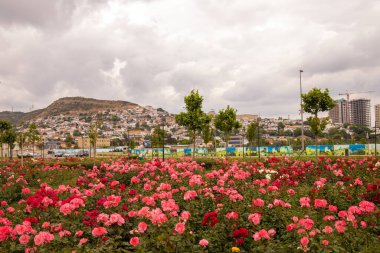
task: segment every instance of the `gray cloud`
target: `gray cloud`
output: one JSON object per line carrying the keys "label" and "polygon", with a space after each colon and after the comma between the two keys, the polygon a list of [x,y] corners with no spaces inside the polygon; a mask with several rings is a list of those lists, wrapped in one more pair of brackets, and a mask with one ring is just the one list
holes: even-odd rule
{"label": "gray cloud", "polygon": [[375,93],[356,95],[372,98],[373,104],[380,103],[379,87],[380,79],[380,34],[379,27],[380,5],[378,1],[335,1],[301,2],[293,0],[272,2],[266,1],[186,0],[157,0],[153,1],[121,0],[96,1],[90,0],[31,1],[21,0],[0,1],[0,90],[0,110],[9,110],[12,106],[16,109],[26,111],[33,104],[38,108],[45,107],[58,97],[76,95],[105,99],[120,99],[164,108],[172,112],[179,112],[183,107],[183,97],[193,88],[199,89],[204,96],[206,110],[223,108],[228,104],[236,108],[242,113],[257,113],[268,116],[288,116],[297,117],[299,101],[299,69],[304,68],[303,81],[305,91],[315,86],[323,88],[328,87],[334,97],[346,90],[375,90]]}

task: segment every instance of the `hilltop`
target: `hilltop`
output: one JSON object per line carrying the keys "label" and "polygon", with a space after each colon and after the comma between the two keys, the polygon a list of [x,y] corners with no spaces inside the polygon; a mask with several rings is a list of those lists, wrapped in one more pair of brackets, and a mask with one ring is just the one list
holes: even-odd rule
{"label": "hilltop", "polygon": [[55,101],[47,107],[43,109],[35,110],[27,113],[21,112],[12,112],[8,111],[0,112],[0,119],[3,119],[11,121],[14,124],[18,125],[24,122],[30,121],[39,118],[46,118],[46,117],[62,115],[68,116],[77,115],[82,113],[91,114],[95,114],[100,111],[113,110],[121,111],[119,110],[137,109],[141,107],[137,104],[125,101],[115,100],[100,100],[91,98],[77,97],[65,97],[59,99]]}

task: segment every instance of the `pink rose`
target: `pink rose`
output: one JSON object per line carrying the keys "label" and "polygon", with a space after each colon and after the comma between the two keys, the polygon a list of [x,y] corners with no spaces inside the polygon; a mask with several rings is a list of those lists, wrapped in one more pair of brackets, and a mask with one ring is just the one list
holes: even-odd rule
{"label": "pink rose", "polygon": [[250,214],[248,218],[248,220],[252,222],[253,223],[255,224],[253,225],[258,225],[260,223],[261,215],[260,213],[253,213],[255,214]]}
{"label": "pink rose", "polygon": [[24,245],[28,244],[30,237],[31,236],[26,235],[22,235],[19,239],[20,244]]}
{"label": "pink rose", "polygon": [[103,235],[108,233],[106,229],[107,228],[101,227],[95,227],[92,231],[92,235],[95,237],[99,237]]}
{"label": "pink rose", "polygon": [[85,244],[88,240],[87,238],[81,238],[79,242],[79,245],[81,245]]}
{"label": "pink rose", "polygon": [[130,244],[135,247],[138,245],[139,245],[140,241],[139,243],[139,238],[137,237],[132,237],[130,240]]}
{"label": "pink rose", "polygon": [[138,225],[138,230],[140,233],[144,233],[145,232],[147,228],[147,224],[144,222],[140,222]]}
{"label": "pink rose", "polygon": [[209,242],[205,239],[201,239],[199,242],[199,245],[203,247],[204,247],[208,246]]}
{"label": "pink rose", "polygon": [[75,236],[79,237],[83,235],[83,231],[80,230],[76,232],[75,235]]}
{"label": "pink rose", "polygon": [[175,227],[175,231],[180,234],[183,234],[185,230],[185,224],[181,222],[182,223],[177,223]]}
{"label": "pink rose", "polygon": [[305,236],[301,238],[300,243],[305,247],[309,244],[309,240],[308,237]]}

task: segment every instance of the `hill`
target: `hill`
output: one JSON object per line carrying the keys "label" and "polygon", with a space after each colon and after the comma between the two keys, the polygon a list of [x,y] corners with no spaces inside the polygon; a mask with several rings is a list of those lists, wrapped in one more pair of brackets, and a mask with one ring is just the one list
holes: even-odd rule
{"label": "hill", "polygon": [[91,98],[77,97],[65,97],[59,99],[55,101],[47,107],[43,109],[35,110],[27,113],[21,112],[10,112],[8,111],[0,112],[0,119],[8,120],[14,124],[18,125],[24,122],[32,120],[38,118],[42,118],[50,116],[54,116],[62,114],[65,115],[76,115],[82,113],[97,113],[98,111],[111,110],[120,110],[135,109],[141,107],[137,104],[125,101],[105,100],[100,100]]}

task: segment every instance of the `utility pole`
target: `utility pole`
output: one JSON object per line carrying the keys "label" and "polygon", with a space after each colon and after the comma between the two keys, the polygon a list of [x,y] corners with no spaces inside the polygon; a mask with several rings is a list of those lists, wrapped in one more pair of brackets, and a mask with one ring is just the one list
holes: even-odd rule
{"label": "utility pole", "polygon": [[162,157],[164,162],[165,160],[165,118],[163,118],[163,134],[162,132],[163,136],[163,141],[162,139],[163,147],[163,153]]}
{"label": "utility pole", "polygon": [[375,159],[377,156],[377,121],[375,121]]}
{"label": "utility pole", "polygon": [[258,152],[258,158],[260,161],[260,118],[258,118],[257,121],[258,125],[257,123],[257,140],[258,144],[257,148]]}
{"label": "utility pole", "polygon": [[304,128],[303,111],[303,107],[302,90],[302,74],[303,70],[299,70],[300,76],[300,102],[301,124],[301,133],[302,149],[302,153],[300,154],[303,154],[305,149],[304,136]]}
{"label": "utility pole", "polygon": [[243,129],[243,134],[242,135],[243,139],[242,143],[243,147],[243,157],[244,159],[245,155],[244,147],[245,149],[244,144],[244,138],[245,132],[245,128],[243,125],[242,131]]}
{"label": "utility pole", "polygon": [[23,141],[24,135],[23,137],[23,132],[21,132],[21,141],[20,139],[21,147],[21,168],[23,168],[23,145],[24,145]]}
{"label": "utility pole", "polygon": [[83,137],[84,133],[83,132],[81,136],[82,142],[82,155],[85,156],[84,153],[84,138]]}

